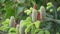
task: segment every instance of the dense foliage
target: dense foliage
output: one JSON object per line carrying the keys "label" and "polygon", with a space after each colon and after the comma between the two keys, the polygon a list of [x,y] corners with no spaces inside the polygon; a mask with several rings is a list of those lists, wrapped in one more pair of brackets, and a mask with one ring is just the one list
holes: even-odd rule
{"label": "dense foliage", "polygon": [[3,34],[24,34],[22,33],[27,34],[60,34],[60,0],[0,0],[0,33]]}

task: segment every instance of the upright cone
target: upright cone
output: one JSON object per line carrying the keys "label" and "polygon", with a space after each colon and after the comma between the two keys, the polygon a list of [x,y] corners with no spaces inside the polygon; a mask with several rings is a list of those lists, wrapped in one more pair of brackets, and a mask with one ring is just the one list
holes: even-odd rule
{"label": "upright cone", "polygon": [[36,4],[34,4],[32,12],[32,22],[35,22],[37,19],[37,13],[36,8]]}
{"label": "upright cone", "polygon": [[40,18],[43,23],[45,20],[46,15],[46,11],[44,7],[45,6],[41,6],[39,11],[40,13]]}
{"label": "upright cone", "polygon": [[9,25],[10,29],[11,27],[15,27],[14,26],[15,21],[14,16],[11,16]]}

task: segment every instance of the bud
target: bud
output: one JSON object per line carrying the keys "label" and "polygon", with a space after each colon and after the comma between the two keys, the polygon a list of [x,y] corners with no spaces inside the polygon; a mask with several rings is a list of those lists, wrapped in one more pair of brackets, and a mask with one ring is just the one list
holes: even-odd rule
{"label": "bud", "polygon": [[16,29],[17,24],[15,21],[14,26]]}
{"label": "bud", "polygon": [[44,7],[45,6],[41,6],[40,11],[39,9],[40,13],[40,17],[41,21],[44,21],[46,16],[46,11]]}
{"label": "bud", "polygon": [[14,21],[14,16],[11,16],[9,25],[10,29],[12,27],[14,27],[15,19]]}
{"label": "bud", "polygon": [[40,12],[38,12],[37,15],[37,20],[41,21],[40,20]]}
{"label": "bud", "polygon": [[25,26],[22,25],[23,21],[22,19],[20,22],[19,33],[20,34],[25,34]]}
{"label": "bud", "polygon": [[32,19],[32,23],[33,22],[37,20],[37,15],[36,6],[34,5],[32,12],[32,17],[31,15]]}
{"label": "bud", "polygon": [[19,34],[19,25],[18,23],[16,27],[17,33],[18,34]]}

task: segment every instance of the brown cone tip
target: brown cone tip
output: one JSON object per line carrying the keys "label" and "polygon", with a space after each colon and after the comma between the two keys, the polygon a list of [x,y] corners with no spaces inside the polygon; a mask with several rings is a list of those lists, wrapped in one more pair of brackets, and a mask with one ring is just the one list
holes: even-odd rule
{"label": "brown cone tip", "polygon": [[37,7],[35,3],[33,7],[35,10]]}

